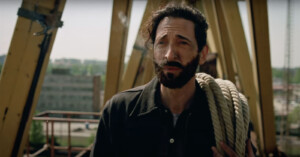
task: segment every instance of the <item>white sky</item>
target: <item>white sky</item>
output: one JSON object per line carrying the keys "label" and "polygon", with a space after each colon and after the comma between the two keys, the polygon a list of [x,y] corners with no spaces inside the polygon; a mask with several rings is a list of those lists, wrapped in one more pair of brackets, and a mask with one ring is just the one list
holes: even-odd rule
{"label": "white sky", "polygon": [[[51,53],[51,59],[64,58],[90,59],[103,60],[107,60],[107,56],[108,52],[110,31],[112,8],[112,0],[91,0],[87,1],[79,0],[67,0],[64,12],[62,18],[64,25],[61,29],[60,27]],[[277,67],[283,67],[286,41],[286,33],[287,1],[279,0],[269,0],[268,3],[270,40],[271,52],[272,66]],[[0,0],[0,55],[8,53],[9,45],[11,40],[17,17],[17,11],[21,4],[21,0]],[[300,57],[300,44],[298,44],[300,40],[300,9],[300,0],[292,0],[292,50],[292,59],[291,64],[293,67],[300,66],[300,61],[298,61]],[[127,45],[126,56],[128,58],[132,49],[144,10],[146,2],[146,0],[140,0],[135,2],[134,0],[131,20]],[[242,13],[243,24],[246,30],[248,29],[246,5],[243,1],[239,6]],[[249,34],[246,33],[247,40],[250,41]]]}

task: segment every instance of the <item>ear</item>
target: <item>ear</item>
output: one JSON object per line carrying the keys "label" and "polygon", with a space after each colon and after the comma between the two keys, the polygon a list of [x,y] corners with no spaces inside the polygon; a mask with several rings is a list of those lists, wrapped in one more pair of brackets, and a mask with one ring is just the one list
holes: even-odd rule
{"label": "ear", "polygon": [[200,65],[204,64],[206,61],[207,56],[208,52],[208,47],[206,44],[201,51],[200,53],[199,64]]}

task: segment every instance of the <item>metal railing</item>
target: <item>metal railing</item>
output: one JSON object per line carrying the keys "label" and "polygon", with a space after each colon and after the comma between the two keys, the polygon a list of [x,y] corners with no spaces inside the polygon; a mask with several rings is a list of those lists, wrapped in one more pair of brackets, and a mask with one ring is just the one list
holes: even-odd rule
{"label": "metal railing", "polygon": [[[76,157],[80,157],[82,156],[89,151],[90,151],[93,144],[91,144],[87,147],[72,147],[71,144],[71,124],[72,122],[91,123],[99,123],[99,118],[97,120],[95,119],[87,119],[75,118],[71,118],[71,116],[89,115],[94,117],[100,117],[100,113],[96,112],[83,112],[63,111],[46,111],[36,115],[33,119],[35,121],[44,121],[46,125],[45,133],[46,137],[46,142],[42,148],[32,154],[31,155],[29,149],[30,151],[29,139],[28,142],[26,153],[27,154],[23,156],[34,157],[49,149],[50,149],[50,151],[51,157],[55,157],[55,150],[66,150],[68,153],[68,157],[71,157],[72,152],[75,151],[77,152],[80,151],[76,156]],[[68,145],[66,146],[55,146],[54,143],[54,123],[56,122],[67,122],[68,126]],[[60,115],[67,116],[67,118],[49,117],[54,115]],[[51,130],[51,140],[49,143],[49,124],[50,122]]]}

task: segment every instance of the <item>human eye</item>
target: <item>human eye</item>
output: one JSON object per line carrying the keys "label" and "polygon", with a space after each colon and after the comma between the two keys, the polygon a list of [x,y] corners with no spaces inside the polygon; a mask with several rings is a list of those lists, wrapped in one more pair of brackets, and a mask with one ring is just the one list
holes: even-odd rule
{"label": "human eye", "polygon": [[185,41],[180,41],[180,44],[187,45],[189,43]]}
{"label": "human eye", "polygon": [[159,41],[158,43],[159,45],[164,44],[164,41]]}
{"label": "human eye", "polygon": [[189,42],[185,40],[179,40],[178,43],[183,46],[188,46],[189,44]]}
{"label": "human eye", "polygon": [[155,45],[157,46],[161,46],[165,45],[165,41],[163,40],[158,40]]}

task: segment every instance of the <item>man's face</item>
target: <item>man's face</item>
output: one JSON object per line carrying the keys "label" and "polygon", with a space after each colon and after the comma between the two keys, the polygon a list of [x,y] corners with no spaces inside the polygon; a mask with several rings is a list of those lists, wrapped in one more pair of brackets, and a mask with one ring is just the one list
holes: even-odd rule
{"label": "man's face", "polygon": [[166,17],[159,24],[156,32],[156,36],[154,44],[154,60],[155,70],[159,80],[163,85],[169,88],[180,88],[188,82],[194,75],[198,65],[199,61],[199,56],[197,42],[195,37],[194,28],[194,23],[191,21],[182,18]]}

